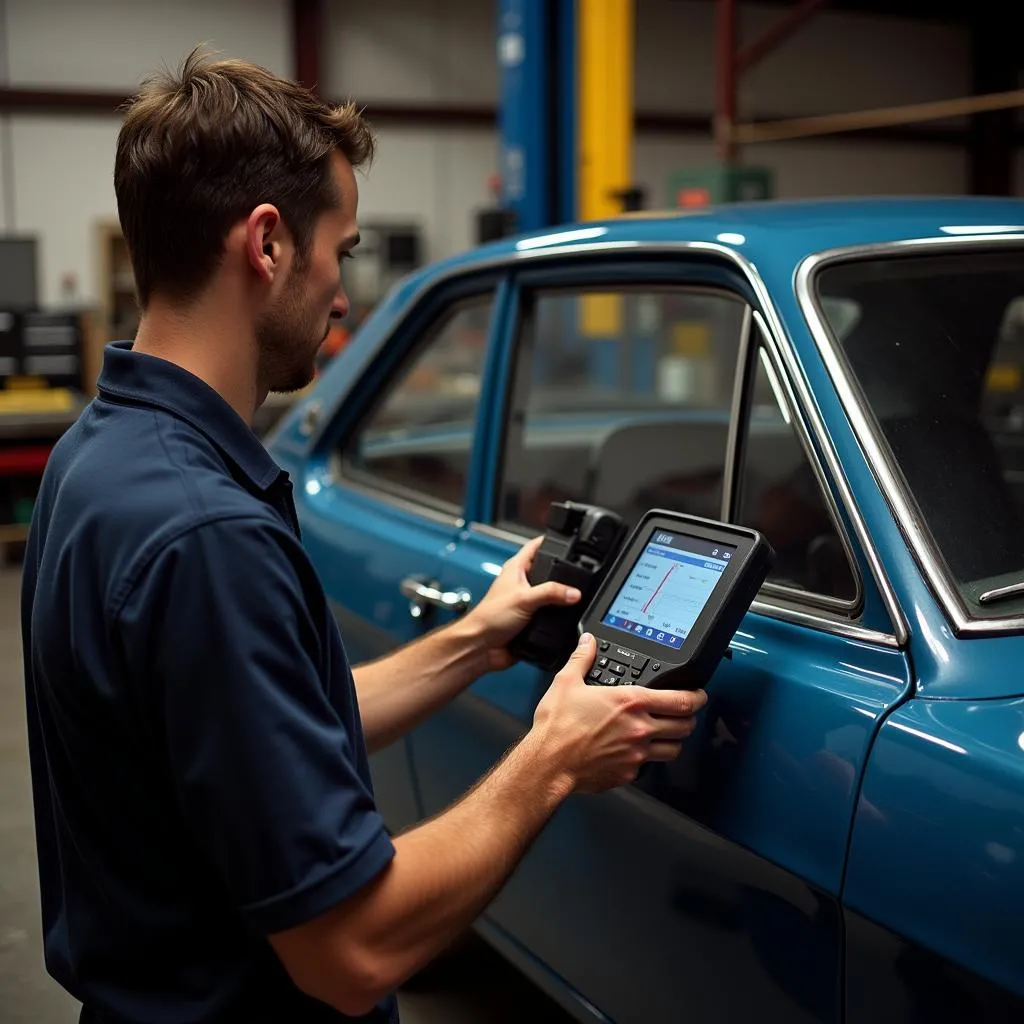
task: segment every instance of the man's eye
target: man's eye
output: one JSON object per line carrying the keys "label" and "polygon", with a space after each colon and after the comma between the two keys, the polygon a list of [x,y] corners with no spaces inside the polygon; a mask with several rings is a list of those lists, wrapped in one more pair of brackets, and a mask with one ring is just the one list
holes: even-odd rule
{"label": "man's eye", "polygon": [[356,254],[352,252],[347,251],[339,253],[339,262],[344,262],[356,258]]}

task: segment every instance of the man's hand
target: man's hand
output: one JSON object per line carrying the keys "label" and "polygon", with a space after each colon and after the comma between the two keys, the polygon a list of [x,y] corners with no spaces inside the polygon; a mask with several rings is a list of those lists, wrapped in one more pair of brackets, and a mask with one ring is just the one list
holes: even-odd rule
{"label": "man's hand", "polygon": [[[590,687],[583,682],[597,652],[593,636],[585,636],[538,706],[531,730],[479,784],[447,811],[395,838],[395,856],[389,865],[359,891],[319,917],[270,937],[274,949],[295,983],[309,995],[351,1016],[360,1016],[452,942],[487,907],[549,817],[571,793],[594,793],[631,782],[644,762],[674,760],[707,698],[703,692],[658,691],[636,686]],[[508,633],[531,613],[524,599],[507,597],[500,607],[517,610],[497,617]],[[510,576],[498,591],[523,589],[526,565],[536,544],[508,566]]]}
{"label": "man's hand", "polygon": [[646,761],[673,761],[679,756],[683,742],[696,727],[696,715],[708,702],[704,690],[688,691],[659,690],[638,686],[599,687],[587,685],[583,679],[593,664],[597,648],[594,636],[585,633],[574,653],[555,679],[536,709],[531,737],[544,757],[553,757],[565,772],[575,792],[595,793],[633,781]]}
{"label": "man's hand", "polygon": [[527,575],[543,539],[541,535],[526,543],[519,552],[508,560],[482,600],[466,617],[466,622],[472,622],[481,632],[487,652],[489,670],[498,671],[509,667],[514,661],[507,649],[507,645],[526,625],[537,610],[546,605],[566,606],[578,603],[582,596],[578,590],[559,583],[549,581],[536,586],[531,586]]}

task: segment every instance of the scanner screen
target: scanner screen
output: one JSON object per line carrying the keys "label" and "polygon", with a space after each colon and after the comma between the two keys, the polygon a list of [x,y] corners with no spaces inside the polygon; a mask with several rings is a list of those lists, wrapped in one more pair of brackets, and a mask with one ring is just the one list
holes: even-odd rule
{"label": "scanner screen", "polygon": [[736,551],[735,547],[658,528],[653,534],[620,589],[612,600],[602,621],[604,625],[679,650],[722,577]]}

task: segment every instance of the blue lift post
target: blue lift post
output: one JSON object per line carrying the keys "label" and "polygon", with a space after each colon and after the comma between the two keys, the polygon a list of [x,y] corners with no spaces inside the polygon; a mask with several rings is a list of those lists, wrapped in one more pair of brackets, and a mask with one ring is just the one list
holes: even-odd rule
{"label": "blue lift post", "polygon": [[[632,175],[633,0],[499,0],[498,59],[501,78],[499,128],[502,205],[514,215],[516,232],[536,232],[567,222],[613,216],[619,212]],[[615,391],[622,384],[626,303],[620,296],[593,295],[564,306],[565,320],[560,326],[564,346],[585,346],[594,380]],[[653,345],[648,341],[640,350],[634,389],[649,391],[653,385]],[[546,376],[545,351],[534,352],[536,376]]]}
{"label": "blue lift post", "polygon": [[577,121],[576,0],[500,0],[497,43],[500,80],[499,135],[502,206],[515,212],[516,232],[532,232],[577,219]]}
{"label": "blue lift post", "polygon": [[[576,74],[576,0],[500,0],[497,47],[500,76],[499,154],[502,206],[514,214],[516,232],[535,232],[577,219],[576,200],[577,153]],[[540,378],[546,377],[546,352],[534,352],[535,373]],[[567,314],[562,337],[577,337],[576,325]]]}

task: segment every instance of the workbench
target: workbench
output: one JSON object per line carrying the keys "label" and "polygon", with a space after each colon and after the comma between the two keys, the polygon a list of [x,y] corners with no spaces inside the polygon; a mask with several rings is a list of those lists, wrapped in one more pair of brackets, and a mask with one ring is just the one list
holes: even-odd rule
{"label": "workbench", "polygon": [[14,549],[24,543],[27,537],[32,506],[42,474],[54,445],[67,428],[73,424],[87,403],[86,397],[65,389],[44,389],[37,391],[15,392],[0,392],[0,552],[6,560]]}

